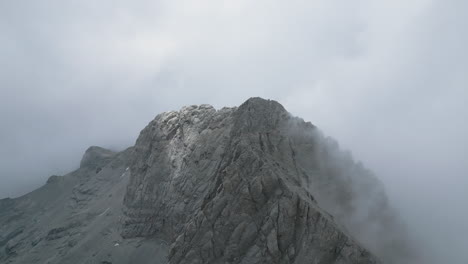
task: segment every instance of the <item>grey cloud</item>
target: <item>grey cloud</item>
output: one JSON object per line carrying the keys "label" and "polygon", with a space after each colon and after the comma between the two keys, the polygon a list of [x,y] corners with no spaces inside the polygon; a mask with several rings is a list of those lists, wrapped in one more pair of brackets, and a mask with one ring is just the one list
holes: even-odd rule
{"label": "grey cloud", "polygon": [[252,95],[278,100],[292,113],[310,121],[335,138],[382,179],[392,200],[412,227],[445,262],[463,263],[468,260],[460,253],[466,246],[464,239],[468,233],[468,212],[465,208],[468,164],[468,136],[467,76],[468,21],[463,13],[468,7],[464,1],[419,0],[409,1],[266,1],[187,1],[138,1],[130,3],[123,1],[3,1],[0,5],[0,147],[0,196],[16,196],[41,185],[50,174],[62,174],[77,167],[82,153],[90,144],[119,149],[132,145],[139,132],[157,113],[190,104],[210,103],[217,107],[237,105]]}

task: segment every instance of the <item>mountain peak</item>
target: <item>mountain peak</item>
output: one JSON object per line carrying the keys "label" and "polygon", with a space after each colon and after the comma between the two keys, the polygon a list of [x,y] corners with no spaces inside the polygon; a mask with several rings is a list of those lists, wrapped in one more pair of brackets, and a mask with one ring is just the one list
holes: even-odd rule
{"label": "mountain peak", "polygon": [[281,104],[273,100],[267,100],[259,97],[255,97],[247,100],[239,107],[235,113],[234,126],[238,133],[245,133],[266,132],[275,130],[289,120],[291,116]]}
{"label": "mountain peak", "polygon": [[104,162],[109,160],[117,153],[115,152],[101,147],[95,146],[90,146],[85,152],[81,160],[80,164],[80,168],[88,167],[90,168],[94,168],[100,165]]}
{"label": "mountain peak", "polygon": [[242,108],[246,106],[256,106],[266,108],[279,108],[283,110],[281,111],[286,111],[282,105],[278,102],[274,100],[266,99],[259,97],[252,97],[248,99],[245,102],[239,106],[239,108]]}
{"label": "mountain peak", "polygon": [[211,263],[253,264],[268,263],[302,264],[307,263],[342,264],[381,264],[379,257],[383,256],[388,263],[415,263],[393,257],[401,254],[401,248],[394,246],[405,240],[386,202],[386,196],[376,185],[372,175],[327,141],[311,124],[293,116],[278,102],[255,97],[249,99],[238,107],[216,109],[208,105],[190,106],[157,115],[141,132],[134,146],[118,153],[94,145],[87,149],[81,161],[80,169],[63,176],[51,176],[47,184],[26,196],[9,200],[0,200],[0,262],[11,263],[165,263],[172,264]]}

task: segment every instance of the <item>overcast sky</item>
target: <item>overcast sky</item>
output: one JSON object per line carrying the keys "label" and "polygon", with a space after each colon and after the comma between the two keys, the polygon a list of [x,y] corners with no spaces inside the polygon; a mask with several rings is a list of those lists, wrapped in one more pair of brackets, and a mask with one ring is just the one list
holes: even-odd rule
{"label": "overcast sky", "polygon": [[249,97],[256,96],[278,100],[292,113],[312,122],[337,140],[376,173],[386,185],[390,197],[412,229],[431,245],[438,258],[434,263],[468,263],[468,231],[468,40],[468,0],[356,0],[274,1],[270,0],[192,1],[45,0],[37,1],[0,1],[0,197],[20,195],[44,183],[49,175],[65,173],[77,168],[82,154],[92,144],[119,150],[132,145],[142,128],[159,112],[179,109],[182,105],[208,103],[217,107],[238,105]]}

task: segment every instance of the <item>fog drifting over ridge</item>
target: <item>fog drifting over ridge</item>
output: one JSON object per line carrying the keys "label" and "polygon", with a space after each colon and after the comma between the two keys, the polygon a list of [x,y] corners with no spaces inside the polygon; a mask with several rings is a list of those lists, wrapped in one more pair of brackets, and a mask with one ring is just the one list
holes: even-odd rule
{"label": "fog drifting over ridge", "polygon": [[466,263],[468,256],[464,255],[468,233],[467,155],[468,143],[467,69],[468,21],[464,14],[468,7],[467,1],[337,1],[188,1],[137,1],[130,4],[123,1],[87,1],[5,1],[0,4],[0,123],[0,197],[20,195],[44,183],[50,174],[63,174],[77,167],[84,150],[91,145],[120,149],[132,145],[140,130],[158,113],[179,108],[184,105],[208,103],[218,107],[238,105],[249,97],[258,96],[278,100],[290,112],[311,122],[339,141],[343,148],[348,149],[384,182],[394,206],[398,208],[412,230],[420,235],[436,254],[434,263]]}

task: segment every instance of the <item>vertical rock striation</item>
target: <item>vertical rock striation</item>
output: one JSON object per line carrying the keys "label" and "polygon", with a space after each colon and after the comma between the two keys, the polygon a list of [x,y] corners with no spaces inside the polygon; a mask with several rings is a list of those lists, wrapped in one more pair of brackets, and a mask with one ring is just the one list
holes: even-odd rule
{"label": "vertical rock striation", "polygon": [[0,263],[102,263],[235,264],[327,264],[416,263],[408,259],[410,250],[402,225],[389,205],[383,187],[374,176],[347,153],[340,151],[336,142],[323,136],[315,126],[291,115],[277,102],[252,97],[239,107],[216,109],[208,105],[189,106],[177,111],[160,114],[142,130],[134,146],[121,152],[115,152],[98,147],[90,147],[83,156],[79,169],[65,176],[51,176],[44,186],[20,198],[0,200]]}
{"label": "vertical rock striation", "polygon": [[316,138],[317,132],[314,126],[290,115],[278,102],[253,97],[237,108],[224,108],[218,111],[208,106],[193,106],[184,108],[180,111],[165,113],[158,116],[142,131],[135,145],[134,161],[131,166],[132,175],[124,201],[126,218],[123,233],[125,237],[146,236],[161,236],[172,243],[168,261],[174,264],[199,263],[377,263],[376,259],[360,246],[342,226],[320,207],[311,192],[314,179],[312,174],[319,170],[320,165],[313,155],[301,157],[303,148],[316,155],[320,144]]}

